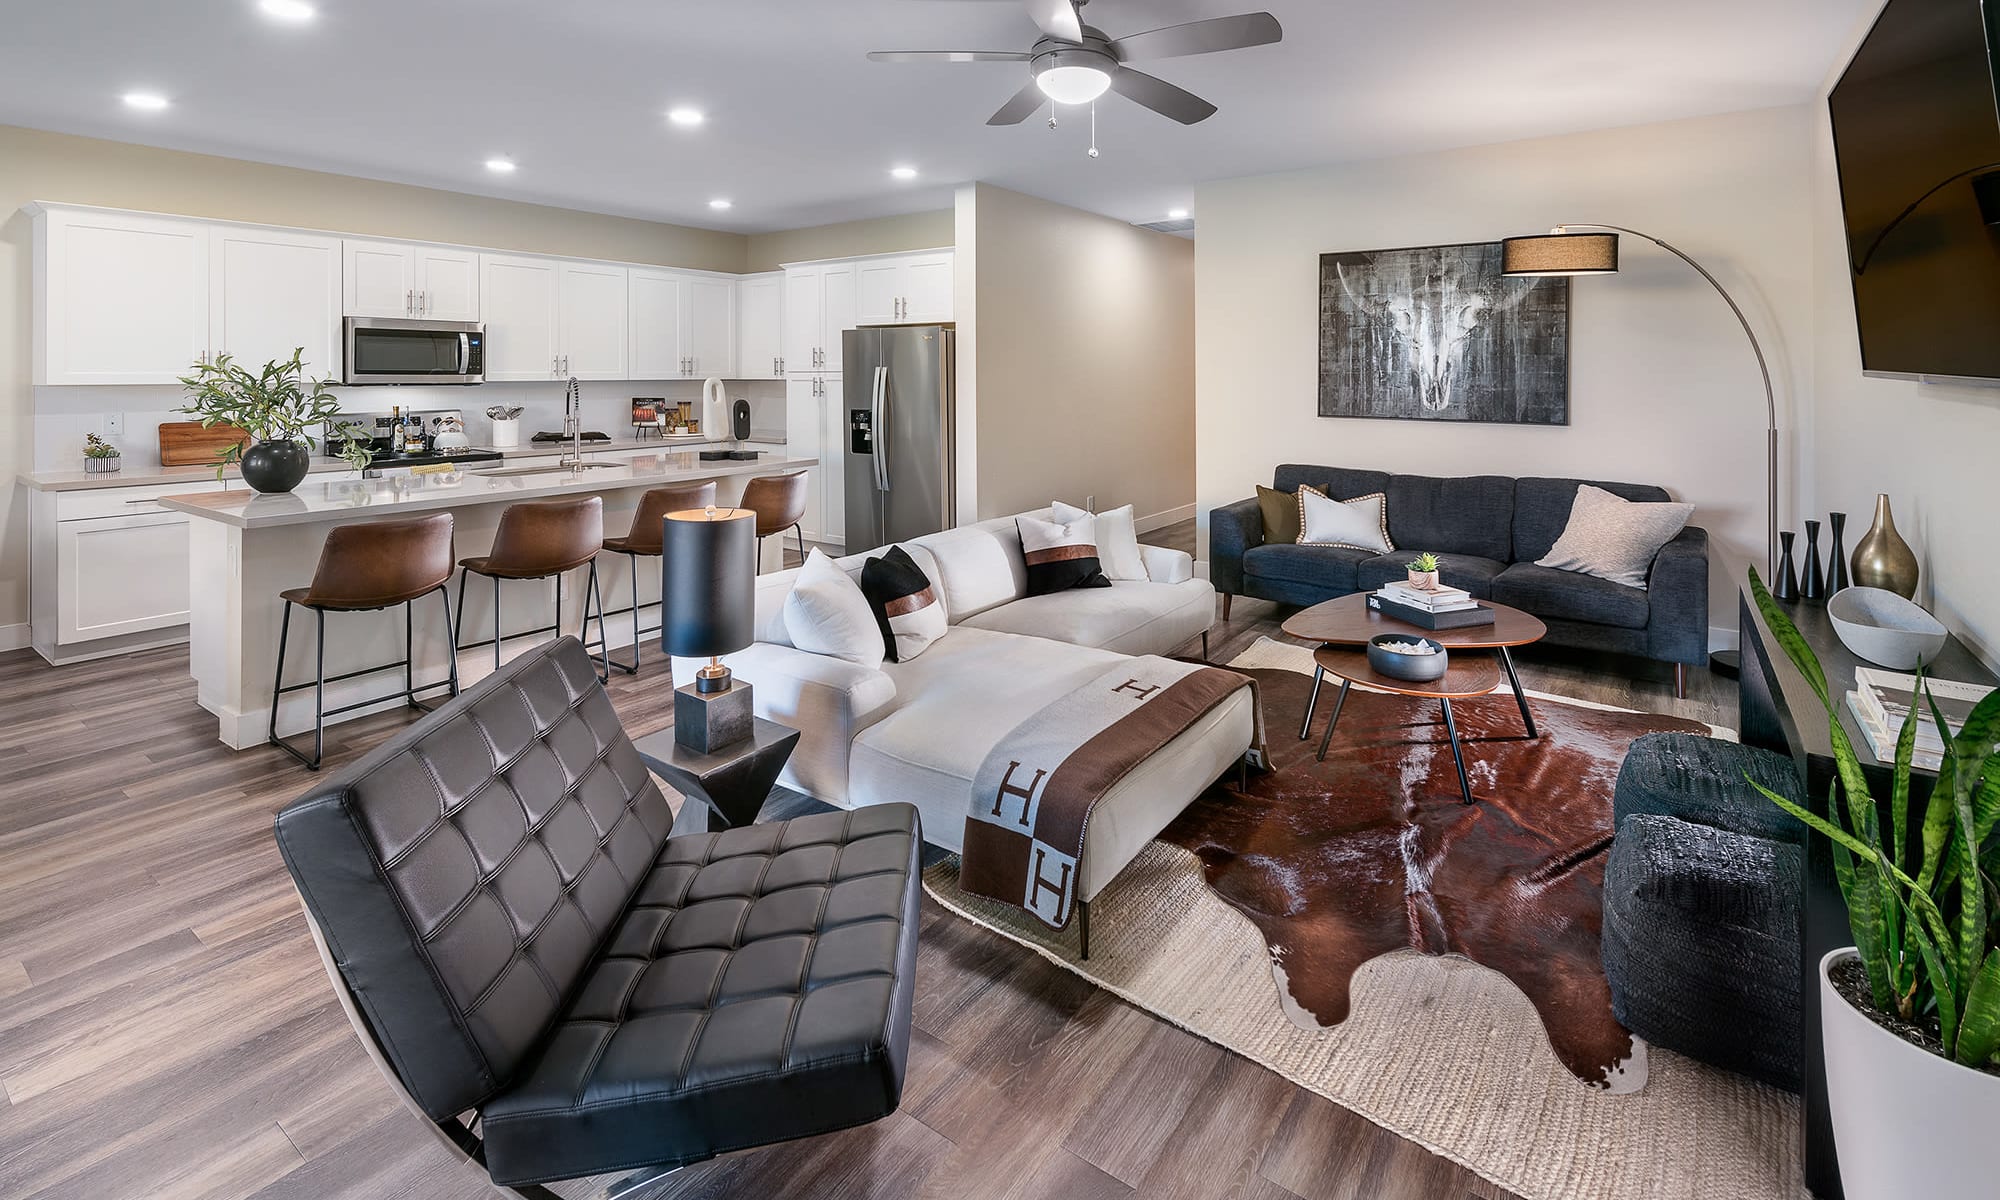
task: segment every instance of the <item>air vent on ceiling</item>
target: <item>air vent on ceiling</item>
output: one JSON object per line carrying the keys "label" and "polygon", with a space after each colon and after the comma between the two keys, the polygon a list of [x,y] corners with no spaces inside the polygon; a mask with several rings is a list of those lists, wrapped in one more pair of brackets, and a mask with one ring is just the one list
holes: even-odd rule
{"label": "air vent on ceiling", "polygon": [[1195,222],[1191,217],[1150,222],[1137,223],[1140,227],[1159,232],[1172,234],[1191,235],[1195,230]]}

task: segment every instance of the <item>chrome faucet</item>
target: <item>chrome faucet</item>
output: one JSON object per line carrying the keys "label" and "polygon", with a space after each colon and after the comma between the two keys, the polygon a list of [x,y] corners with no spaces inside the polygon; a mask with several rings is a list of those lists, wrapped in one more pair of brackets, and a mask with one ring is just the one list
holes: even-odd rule
{"label": "chrome faucet", "polygon": [[583,467],[581,433],[581,397],[579,380],[571,376],[567,382],[564,404],[564,419],[563,434],[570,444],[568,453],[559,461],[559,468],[576,472]]}

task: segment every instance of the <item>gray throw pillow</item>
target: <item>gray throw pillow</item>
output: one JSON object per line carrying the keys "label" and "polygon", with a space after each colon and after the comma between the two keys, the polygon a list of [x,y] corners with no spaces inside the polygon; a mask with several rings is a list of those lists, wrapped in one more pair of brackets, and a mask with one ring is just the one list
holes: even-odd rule
{"label": "gray throw pillow", "polygon": [[1633,588],[1645,589],[1652,563],[1662,547],[1679,535],[1694,511],[1694,505],[1674,502],[1633,502],[1586,483],[1579,486],[1566,528],[1549,552],[1536,565],[1591,575]]}

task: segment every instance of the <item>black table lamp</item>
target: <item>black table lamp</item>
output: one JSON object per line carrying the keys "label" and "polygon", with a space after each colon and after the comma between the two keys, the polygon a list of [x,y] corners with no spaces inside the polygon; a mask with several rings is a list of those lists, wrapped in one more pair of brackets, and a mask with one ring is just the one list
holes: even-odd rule
{"label": "black table lamp", "polygon": [[748,683],[736,684],[718,657],[749,647],[754,640],[754,595],[756,571],[756,515],[748,509],[710,508],[669,513],[664,519],[662,650],[672,656],[710,658],[691,683],[675,691],[675,741],[692,751],[710,753],[748,736],[753,728],[752,688]]}

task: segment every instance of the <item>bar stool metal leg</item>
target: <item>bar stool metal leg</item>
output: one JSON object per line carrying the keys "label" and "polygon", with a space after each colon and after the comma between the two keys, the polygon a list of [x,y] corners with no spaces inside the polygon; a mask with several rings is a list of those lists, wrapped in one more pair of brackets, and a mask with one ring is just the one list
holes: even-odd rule
{"label": "bar stool metal leg", "polygon": [[500,599],[501,595],[500,580],[497,575],[493,577],[494,655],[494,666],[496,671],[502,666],[501,653],[501,608]]}
{"label": "bar stool metal leg", "polygon": [[294,605],[289,601],[285,601],[282,615],[280,644],[278,650],[267,736],[267,740],[272,744],[284,746],[278,737],[276,730],[279,700],[283,693],[282,679],[288,645],[289,625]]}
{"label": "bar stool metal leg", "polygon": [[[450,697],[457,697],[460,693],[457,646],[453,612],[449,589],[442,586],[438,589],[444,607],[445,629],[449,639],[447,649],[449,687]],[[463,585],[461,581],[461,614]]]}
{"label": "bar stool metal leg", "polygon": [[[580,640],[587,639],[590,605],[594,601],[597,610],[600,648],[600,680],[608,682],[610,674],[611,662],[608,649],[608,635],[606,612],[599,584],[596,560],[593,556],[589,564],[587,590],[583,612],[579,627]],[[635,590],[634,601],[634,621],[635,635],[634,646],[635,674],[638,654],[638,634],[637,598]]]}

